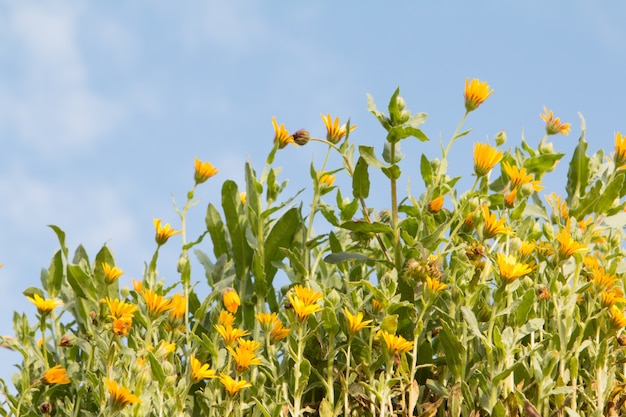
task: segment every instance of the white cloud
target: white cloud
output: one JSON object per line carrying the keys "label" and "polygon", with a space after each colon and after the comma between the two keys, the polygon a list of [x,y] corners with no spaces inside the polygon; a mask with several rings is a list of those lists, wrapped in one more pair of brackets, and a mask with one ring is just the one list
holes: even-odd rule
{"label": "white cloud", "polygon": [[55,151],[65,152],[88,145],[118,123],[123,116],[122,107],[96,91],[91,87],[83,53],[80,48],[79,37],[80,8],[71,3],[43,3],[17,2],[10,5],[4,19],[5,28],[0,32],[0,41],[4,46],[4,53],[0,52],[0,60],[11,64],[13,71],[0,78],[0,90],[3,95],[0,108],[3,115],[0,119],[0,132],[15,135],[19,141],[39,152],[48,153]]}

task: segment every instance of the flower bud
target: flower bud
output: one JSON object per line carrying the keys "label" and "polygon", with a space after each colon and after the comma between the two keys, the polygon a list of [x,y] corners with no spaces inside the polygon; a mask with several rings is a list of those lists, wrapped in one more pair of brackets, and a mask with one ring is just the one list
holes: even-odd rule
{"label": "flower bud", "polygon": [[551,241],[555,239],[554,230],[551,224],[546,223],[542,223],[542,231],[547,240]]}
{"label": "flower bud", "polygon": [[495,140],[496,146],[501,146],[505,144],[507,140],[507,136],[505,131],[503,130],[502,130],[495,136]]}
{"label": "flower bud", "polygon": [[433,172],[438,172],[441,162],[438,158],[435,158],[430,161],[431,168]]}
{"label": "flower bud", "polygon": [[547,154],[554,154],[554,147],[552,142],[545,143],[547,142],[543,141],[540,144],[538,149],[540,154],[544,155]]}
{"label": "flower bud", "polygon": [[233,288],[229,288],[224,291],[223,296],[223,301],[224,305],[229,312],[236,315],[237,310],[241,303],[238,293]]}
{"label": "flower bud", "polygon": [[400,123],[404,123],[408,121],[410,119],[411,115],[409,110],[405,109],[400,112],[400,116],[399,121]]}
{"label": "flower bud", "polygon": [[51,403],[49,402],[44,402],[39,406],[39,410],[42,414],[47,416],[51,414],[53,407]]}
{"label": "flower bud", "polygon": [[435,214],[439,212],[443,206],[444,202],[444,196],[440,196],[435,198],[428,203],[427,208],[429,212]]}
{"label": "flower bud", "polygon": [[301,129],[297,131],[292,135],[295,143],[302,146],[307,144],[310,139],[310,135],[308,131],[304,129]]}
{"label": "flower bud", "polygon": [[406,103],[404,99],[400,96],[398,95],[396,98],[396,104],[398,108],[398,110],[402,112],[405,108],[406,107]]}

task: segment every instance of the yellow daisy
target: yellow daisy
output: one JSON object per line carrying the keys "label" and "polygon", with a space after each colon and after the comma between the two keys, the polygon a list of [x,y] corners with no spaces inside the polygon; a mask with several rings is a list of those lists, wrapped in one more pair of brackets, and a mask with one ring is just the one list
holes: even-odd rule
{"label": "yellow daisy", "polygon": [[479,107],[493,92],[487,82],[482,82],[477,79],[472,79],[470,83],[468,76],[465,82],[465,89],[464,94],[466,111],[469,112],[473,111]]}
{"label": "yellow daisy", "polygon": [[227,392],[230,396],[234,396],[238,394],[242,389],[253,386],[250,383],[244,380],[236,380],[232,378],[227,374],[221,373],[219,379],[222,384],[225,388]]}
{"label": "yellow daisy", "polygon": [[496,164],[502,159],[503,153],[490,145],[482,143],[475,143],[473,152],[474,156],[474,168],[475,174],[479,177],[487,175]]}
{"label": "yellow daisy", "polygon": [[182,230],[176,230],[171,227],[169,223],[164,226],[161,225],[161,219],[154,219],[154,224],[156,231],[155,240],[159,246],[165,244],[170,237],[177,234],[182,233]]}
{"label": "yellow daisy", "polygon": [[38,313],[42,316],[46,316],[56,308],[64,304],[62,301],[55,299],[45,299],[38,295],[39,294],[34,294],[32,297],[28,296],[27,298],[37,307]]}
{"label": "yellow daisy", "polygon": [[532,271],[532,267],[528,264],[518,262],[516,257],[512,255],[505,255],[501,253],[497,253],[497,262],[498,268],[500,272],[500,277],[503,283],[510,283],[514,281],[520,277],[526,275]]}
{"label": "yellow daisy", "polygon": [[127,388],[117,384],[115,381],[108,378],[104,379],[106,385],[109,392],[109,404],[113,410],[118,411],[122,409],[128,405],[141,402],[140,398],[130,392]]}
{"label": "yellow daisy", "polygon": [[278,144],[279,149],[283,149],[290,143],[297,146],[293,138],[285,128],[283,124],[278,125],[275,117],[273,115],[272,119],[272,123],[275,131],[274,143]]}
{"label": "yellow daisy", "polygon": [[56,384],[65,385],[63,384],[68,384],[71,382],[65,368],[61,367],[61,365],[57,365],[50,369],[45,372],[42,378],[43,382],[47,385]]}
{"label": "yellow daisy", "polygon": [[368,327],[373,327],[369,325],[374,320],[363,320],[364,316],[363,312],[358,312],[355,316],[344,306],[344,311],[346,318],[348,322],[348,327],[351,334],[355,334],[362,329]]}
{"label": "yellow daisy", "polygon": [[203,183],[216,174],[220,171],[211,164],[212,163],[202,161],[196,157],[194,161],[195,165],[194,180],[197,185]]}
{"label": "yellow daisy", "polygon": [[568,135],[570,131],[570,123],[561,123],[559,118],[554,118],[552,109],[548,111],[544,105],[544,114],[540,115],[542,119],[546,122],[546,131],[547,135],[561,134]]}
{"label": "yellow daisy", "polygon": [[[327,130],[327,140],[335,145],[339,142],[348,134],[347,127],[345,124],[340,127],[339,124],[339,117],[335,118],[333,122],[330,114],[324,115],[322,113],[321,117]],[[350,125],[349,133],[356,129],[356,125]]]}

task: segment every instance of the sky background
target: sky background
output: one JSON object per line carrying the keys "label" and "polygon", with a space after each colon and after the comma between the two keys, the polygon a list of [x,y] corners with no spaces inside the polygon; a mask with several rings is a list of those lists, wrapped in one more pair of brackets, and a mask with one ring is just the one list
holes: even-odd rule
{"label": "sky background", "polygon": [[[366,93],[371,93],[383,110],[398,85],[409,109],[429,114],[423,130],[432,142],[402,141],[402,150],[411,164],[402,165],[415,196],[423,191],[418,162],[422,152],[431,159],[440,155],[439,138],[447,141],[463,114],[463,90],[466,77],[487,81],[495,92],[464,124],[473,131],[452,149],[450,175],[471,175],[473,142],[491,140],[501,129],[508,133],[506,148],[518,145],[521,134],[535,147],[544,134],[543,105],[573,127],[570,135],[553,137],[555,148],[567,154],[555,173],[545,179],[546,190],[563,194],[567,165],[580,134],[579,112],[585,116],[590,150],[612,152],[614,132],[626,132],[626,24],[626,3],[578,1],[387,2],[361,1],[330,2],[186,1],[83,2],[19,0],[0,4],[0,237],[0,334],[11,335],[13,311],[28,312],[34,320],[35,308],[21,293],[27,286],[39,286],[39,276],[58,247],[56,237],[46,225],[55,224],[65,230],[71,252],[82,242],[93,259],[103,243],[111,247],[124,274],[120,284],[129,286],[131,278],[139,278],[155,247],[153,217],[180,226],[170,197],[182,203],[193,182],[193,157],[212,162],[221,171],[195,193],[201,202],[190,211],[190,228],[201,231],[208,202],[219,205],[221,182],[231,178],[243,185],[243,165],[249,160],[260,173],[273,141],[272,115],[291,132],[304,127],[317,137],[326,135],[319,113],[330,114],[358,125],[350,140],[382,150],[384,130],[367,110]],[[291,179],[287,195],[309,185],[308,168],[313,159],[321,164],[326,148],[313,143],[301,148],[288,147],[278,153],[275,165],[283,167],[281,179]],[[161,256],[160,274],[174,281],[178,248],[173,244]],[[375,179],[370,206],[387,208],[387,187]],[[19,355],[0,349],[0,378],[7,378]],[[196,265],[192,280],[204,283],[204,272]]]}

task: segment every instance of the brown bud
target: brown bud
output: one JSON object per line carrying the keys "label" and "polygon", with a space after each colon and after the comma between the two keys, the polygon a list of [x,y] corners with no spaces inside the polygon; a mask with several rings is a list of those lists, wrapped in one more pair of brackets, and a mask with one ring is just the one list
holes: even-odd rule
{"label": "brown bud", "polygon": [[307,144],[310,139],[310,135],[308,131],[304,129],[299,129],[301,130],[296,131],[292,136],[295,143],[302,146]]}
{"label": "brown bud", "polygon": [[39,410],[42,414],[46,415],[50,415],[50,414],[52,411],[53,406],[52,405],[50,402],[44,402],[39,406]]}
{"label": "brown bud", "polygon": [[68,335],[64,335],[63,337],[62,335],[59,345],[61,347],[69,347],[73,346],[73,343],[71,339]]}

